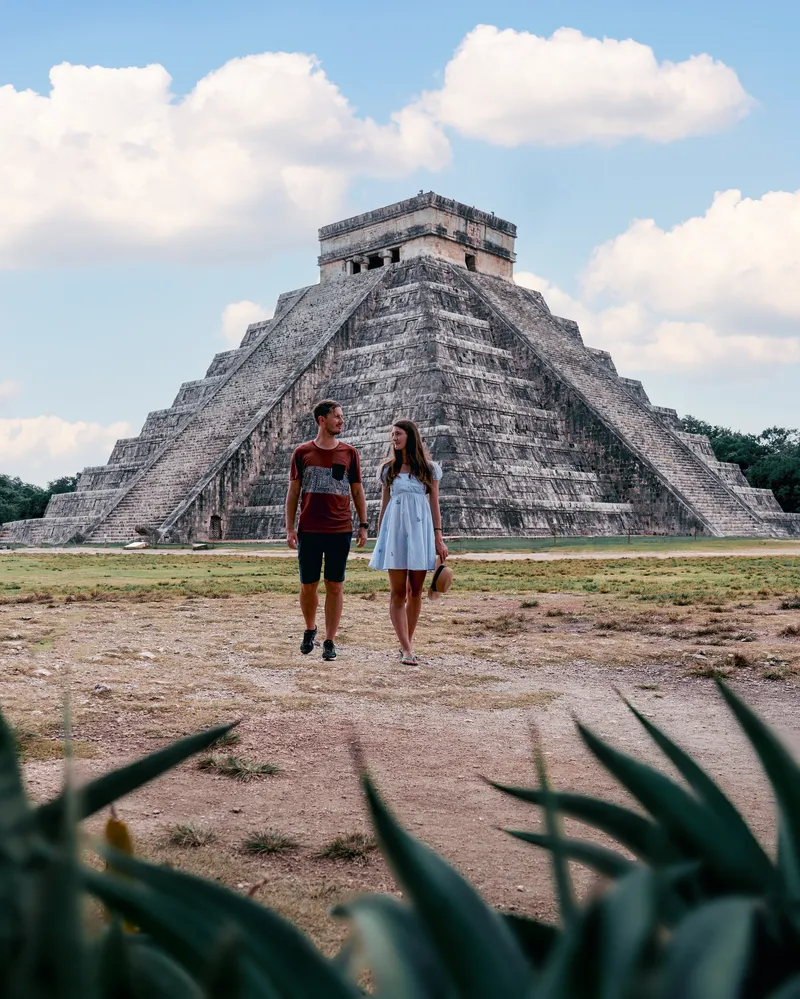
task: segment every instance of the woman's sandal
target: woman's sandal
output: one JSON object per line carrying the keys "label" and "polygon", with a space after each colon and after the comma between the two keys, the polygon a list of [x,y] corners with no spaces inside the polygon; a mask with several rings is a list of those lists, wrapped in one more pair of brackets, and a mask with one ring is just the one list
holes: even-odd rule
{"label": "woman's sandal", "polygon": [[416,655],[412,653],[403,652],[401,663],[404,665],[416,666],[419,664]]}

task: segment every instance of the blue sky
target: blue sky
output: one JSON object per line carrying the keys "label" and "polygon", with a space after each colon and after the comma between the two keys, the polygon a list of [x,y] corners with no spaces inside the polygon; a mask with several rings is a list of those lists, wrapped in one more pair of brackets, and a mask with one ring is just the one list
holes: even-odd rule
{"label": "blue sky", "polygon": [[[182,380],[201,377],[215,352],[232,346],[249,318],[271,311],[278,293],[316,280],[316,226],[431,188],[517,222],[519,280],[543,291],[554,311],[579,320],[587,343],[612,350],[621,373],[642,378],[653,402],[748,430],[800,423],[796,402],[800,362],[800,228],[800,140],[796,127],[800,97],[795,48],[800,32],[800,4],[491,3],[354,5],[263,3],[47,3],[0,5],[0,275],[0,470],[37,482],[105,460],[115,434],[137,432],[148,410],[169,406]],[[173,107],[213,75],[182,121],[164,132],[159,71],[121,78],[62,71],[51,94],[50,68],[63,65],[114,68],[160,66],[170,75]],[[299,62],[226,64],[246,57],[279,52],[317,56],[319,70]],[[280,178],[288,163],[310,198],[285,207]],[[241,151],[264,165],[263,177],[227,168]],[[425,128],[392,129],[392,115],[407,109]],[[601,48],[603,39],[634,42],[634,48]],[[676,85],[668,63],[689,66]],[[542,63],[538,82],[525,76],[533,63]],[[706,53],[705,69],[686,61]],[[565,26],[578,34],[551,38]],[[28,102],[26,89],[48,101]],[[478,24],[500,30],[475,34]]]}

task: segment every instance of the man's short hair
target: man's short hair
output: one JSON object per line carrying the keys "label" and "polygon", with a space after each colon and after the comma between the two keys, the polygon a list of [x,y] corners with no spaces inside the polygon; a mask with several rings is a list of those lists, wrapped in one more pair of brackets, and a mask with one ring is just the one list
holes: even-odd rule
{"label": "man's short hair", "polygon": [[313,410],[313,414],[315,422],[317,424],[320,417],[327,417],[331,411],[337,408],[341,408],[340,403],[332,399],[323,399],[316,404]]}

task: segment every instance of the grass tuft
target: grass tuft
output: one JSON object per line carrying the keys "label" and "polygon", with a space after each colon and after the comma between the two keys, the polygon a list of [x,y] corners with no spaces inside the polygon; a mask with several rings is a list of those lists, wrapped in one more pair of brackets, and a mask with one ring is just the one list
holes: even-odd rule
{"label": "grass tuft", "polygon": [[377,849],[377,842],[372,835],[361,832],[352,832],[334,838],[319,851],[318,856],[329,859],[354,861],[359,860],[366,860],[369,853]]}
{"label": "grass tuft", "polygon": [[521,601],[519,605],[521,609],[528,609],[533,608],[539,606],[539,601],[536,599],[527,599],[522,601]]}
{"label": "grass tuft", "polygon": [[761,670],[759,674],[762,679],[774,681],[782,681],[786,679],[786,669],[778,665],[769,665]]}
{"label": "grass tuft", "polygon": [[226,748],[238,745],[241,741],[241,734],[234,730],[230,730],[219,737],[209,746],[213,749],[220,748]]}
{"label": "grass tuft", "polygon": [[263,776],[276,774],[280,772],[280,768],[270,763],[254,763],[239,757],[229,755],[224,757],[216,756],[205,756],[198,761],[198,769],[228,776],[243,782],[247,782]]}
{"label": "grass tuft", "polygon": [[779,605],[779,609],[786,610],[800,610],[800,594],[783,600]]}
{"label": "grass tuft", "polygon": [[738,652],[729,654],[726,658],[726,664],[736,668],[748,668],[751,664],[750,659],[745,655]]}
{"label": "grass tuft", "polygon": [[207,845],[216,839],[216,835],[210,828],[188,824],[177,824],[169,829],[168,834],[169,842],[177,846],[188,848],[197,848]]}
{"label": "grass tuft", "polygon": [[785,637],[795,637],[800,636],[800,626],[794,625],[790,625],[783,628],[779,633],[780,636]]}
{"label": "grass tuft", "polygon": [[297,849],[299,844],[292,836],[270,829],[250,833],[242,845],[242,852],[253,855],[265,855],[281,853]]}

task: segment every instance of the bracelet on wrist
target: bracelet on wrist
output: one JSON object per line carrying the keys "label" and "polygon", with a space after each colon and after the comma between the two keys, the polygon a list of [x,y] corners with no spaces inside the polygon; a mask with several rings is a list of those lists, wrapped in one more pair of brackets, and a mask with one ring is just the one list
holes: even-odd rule
{"label": "bracelet on wrist", "polygon": [[440,528],[434,527],[434,532],[437,532],[442,533],[442,528]]}

